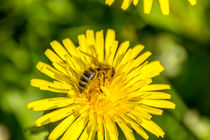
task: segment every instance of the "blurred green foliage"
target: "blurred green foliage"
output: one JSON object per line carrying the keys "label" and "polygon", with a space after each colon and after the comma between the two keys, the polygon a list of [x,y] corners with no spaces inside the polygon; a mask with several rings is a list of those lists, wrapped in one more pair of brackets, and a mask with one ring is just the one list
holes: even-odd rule
{"label": "blurred green foliage", "polygon": [[[169,82],[173,88],[170,92],[176,105],[176,110],[170,111],[166,111],[162,116],[154,117],[154,120],[163,128],[166,133],[165,139],[170,140],[210,140],[210,114],[209,110],[210,106],[210,41],[210,0],[199,0],[197,5],[193,7],[188,4],[187,0],[171,0],[170,16],[163,16],[160,11],[158,1],[154,1],[152,12],[150,15],[143,15],[143,3],[141,0],[137,7],[131,6],[126,12],[120,9],[120,0],[116,1],[112,7],[104,6],[104,0],[4,0],[0,0],[0,130],[5,133],[4,137],[0,135],[4,139],[21,140],[25,139],[30,140],[44,139],[49,133],[43,128],[33,128],[35,119],[42,115],[42,112],[27,111],[26,106],[30,101],[56,96],[56,95],[50,92],[37,89],[30,86],[29,81],[35,77],[43,78],[47,79],[47,77],[39,73],[35,68],[36,63],[39,61],[49,62],[44,55],[44,51],[50,47],[49,42],[53,40],[61,40],[68,37],[77,43],[77,35],[85,32],[86,29],[103,30],[110,28],[115,29],[117,34],[117,39],[121,41],[130,40],[132,45],[139,43],[146,45],[145,50],[149,50],[154,53],[150,60],[159,59],[164,66],[166,68],[161,77],[154,79],[154,81],[165,83]],[[151,139],[157,139],[156,137],[151,135]],[[136,139],[141,139],[138,135]]]}

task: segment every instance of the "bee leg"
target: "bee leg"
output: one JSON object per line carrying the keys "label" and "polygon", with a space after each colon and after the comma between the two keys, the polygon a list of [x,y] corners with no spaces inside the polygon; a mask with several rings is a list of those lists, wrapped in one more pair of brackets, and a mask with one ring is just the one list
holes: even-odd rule
{"label": "bee leg", "polygon": [[105,86],[105,79],[106,81],[105,73],[103,71],[103,86]]}
{"label": "bee leg", "polygon": [[100,85],[101,81],[99,74],[97,74],[97,78],[99,82],[98,83],[99,91],[102,92],[101,88],[100,87],[101,83]]}
{"label": "bee leg", "polygon": [[[105,86],[105,81],[106,79],[104,71],[102,75],[103,77],[99,80],[99,84],[100,86],[102,81],[102,86]],[[103,90],[101,88],[99,89],[102,94],[103,92]]]}
{"label": "bee leg", "polygon": [[104,82],[102,80],[104,79],[102,77],[98,75],[97,77],[99,80],[98,86],[99,86],[99,90],[102,94],[103,92],[103,91],[100,87],[101,86],[101,82]]}
{"label": "bee leg", "polygon": [[102,89],[101,88],[99,89],[101,93],[103,93]]}

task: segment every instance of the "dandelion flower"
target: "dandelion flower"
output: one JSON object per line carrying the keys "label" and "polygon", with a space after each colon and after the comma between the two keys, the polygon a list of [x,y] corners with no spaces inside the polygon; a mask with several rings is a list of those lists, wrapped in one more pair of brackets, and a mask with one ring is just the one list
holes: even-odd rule
{"label": "dandelion flower", "polygon": [[[169,15],[169,0],[159,0],[160,8],[163,15]],[[150,14],[152,8],[153,0],[143,0],[144,9],[144,13],[146,14]],[[131,4],[133,3],[134,7],[135,6],[138,4],[139,0],[123,0],[122,3],[121,8],[124,10],[128,9]],[[105,0],[105,3],[110,6],[111,5],[112,5],[115,0]],[[195,5],[196,4],[196,0],[188,0],[191,5]]]}
{"label": "dandelion flower", "polygon": [[54,51],[47,49],[45,54],[52,63],[53,67],[42,62],[37,63],[37,69],[54,80],[53,82],[40,79],[31,79],[31,85],[38,88],[59,93],[65,93],[58,97],[35,101],[28,104],[28,108],[37,111],[43,111],[50,110],[50,113],[43,115],[35,122],[36,126],[41,126],[58,121],[61,121],[48,136],[50,140],[61,138],[63,140],[94,140],[96,136],[100,140],[118,140],[118,129],[121,129],[126,139],[135,140],[133,131],[135,131],[145,139],[149,138],[146,130],[157,136],[164,137],[164,132],[156,123],[151,120],[152,115],[161,115],[164,108],[175,109],[175,104],[167,100],[171,98],[170,94],[164,92],[160,90],[170,89],[170,86],[165,84],[152,84],[152,78],[160,74],[164,69],[157,60],[149,63],[146,59],[152,54],[148,51],[140,55],[140,53],[144,47],[141,45],[137,45],[133,48],[129,48],[129,40],[118,45],[119,42],[115,39],[115,32],[112,30],[108,30],[105,38],[102,30],[95,33],[91,30],[87,30],[85,35],[83,34],[78,36],[78,41],[79,45],[77,48],[69,38],[63,40],[63,45],[56,41],[50,43]]}

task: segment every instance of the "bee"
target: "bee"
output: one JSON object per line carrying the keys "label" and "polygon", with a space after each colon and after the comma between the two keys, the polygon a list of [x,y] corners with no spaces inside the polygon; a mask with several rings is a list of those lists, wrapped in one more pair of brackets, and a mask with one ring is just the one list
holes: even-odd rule
{"label": "bee", "polygon": [[86,70],[84,71],[80,77],[80,79],[78,85],[79,85],[78,88],[81,94],[89,85],[90,85],[92,81],[97,81],[97,82],[100,92],[102,92],[102,89],[101,91],[100,86],[104,86],[106,81],[111,81],[115,74],[115,71],[113,67],[107,64],[102,63],[98,62],[98,61],[94,56],[84,53],[87,55],[92,58],[94,66],[95,67],[90,67]]}

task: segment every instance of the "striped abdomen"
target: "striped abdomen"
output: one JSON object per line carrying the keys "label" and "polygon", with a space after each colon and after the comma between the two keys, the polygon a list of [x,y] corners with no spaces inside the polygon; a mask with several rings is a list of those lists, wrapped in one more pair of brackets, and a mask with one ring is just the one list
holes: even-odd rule
{"label": "striped abdomen", "polygon": [[80,78],[79,85],[79,91],[82,92],[83,92],[83,91],[89,83],[94,77],[96,73],[96,71],[94,69],[90,68],[87,70],[85,70]]}

